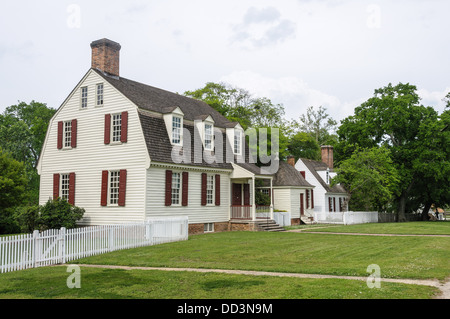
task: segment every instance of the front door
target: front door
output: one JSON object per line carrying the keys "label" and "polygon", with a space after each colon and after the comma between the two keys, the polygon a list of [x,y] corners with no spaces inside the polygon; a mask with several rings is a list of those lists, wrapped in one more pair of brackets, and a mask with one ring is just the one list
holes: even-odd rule
{"label": "front door", "polygon": [[300,215],[303,216],[304,216],[304,195],[302,192],[300,195]]}
{"label": "front door", "polygon": [[238,205],[242,205],[242,184],[238,184],[234,183],[232,185],[232,204],[233,206]]}

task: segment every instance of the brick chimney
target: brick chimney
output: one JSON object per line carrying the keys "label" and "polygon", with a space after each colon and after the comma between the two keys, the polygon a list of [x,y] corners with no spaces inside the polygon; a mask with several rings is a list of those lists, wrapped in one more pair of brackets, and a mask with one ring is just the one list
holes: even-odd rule
{"label": "brick chimney", "polygon": [[119,76],[119,53],[121,48],[120,44],[110,40],[104,38],[91,43],[92,55],[92,68],[100,70],[110,75]]}
{"label": "brick chimney", "polygon": [[322,162],[326,163],[330,169],[333,169],[334,167],[333,148],[333,146],[329,145],[324,145],[322,146],[321,147],[321,152]]}
{"label": "brick chimney", "polygon": [[295,157],[293,156],[288,156],[287,159],[287,163],[293,166],[294,168],[295,166]]}

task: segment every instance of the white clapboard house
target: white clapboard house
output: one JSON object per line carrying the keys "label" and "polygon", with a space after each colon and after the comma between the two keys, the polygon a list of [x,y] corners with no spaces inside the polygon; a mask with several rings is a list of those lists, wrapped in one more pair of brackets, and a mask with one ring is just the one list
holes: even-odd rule
{"label": "white clapboard house", "polygon": [[321,147],[322,161],[318,161],[301,158],[296,162],[295,167],[301,174],[305,178],[307,182],[315,186],[314,191],[314,208],[315,216],[321,216],[321,219],[326,219],[327,214],[347,211],[348,192],[339,184],[331,186],[331,179],[336,176],[336,172],[334,170],[334,164],[333,147],[329,145],[325,145]]}
{"label": "white clapboard house", "polygon": [[[245,132],[238,123],[229,121],[206,103],[140,83],[121,77],[119,73],[119,53],[122,46],[105,38],[91,43],[92,55],[91,67],[62,104],[51,120],[37,168],[41,178],[40,187],[40,204],[59,197],[87,210],[80,225],[92,225],[115,224],[143,221],[150,217],[175,216],[188,216],[191,233],[240,229],[251,229],[257,220],[257,212],[262,209],[256,205],[254,196],[258,183],[264,182],[271,199],[271,205],[263,208],[273,216],[274,189],[272,182],[277,175],[268,173],[248,161],[248,147],[245,141]],[[298,189],[295,198],[298,208],[288,208],[300,214],[299,191],[305,193],[302,198],[307,199],[306,190],[314,188],[299,175],[295,185],[285,185]]]}

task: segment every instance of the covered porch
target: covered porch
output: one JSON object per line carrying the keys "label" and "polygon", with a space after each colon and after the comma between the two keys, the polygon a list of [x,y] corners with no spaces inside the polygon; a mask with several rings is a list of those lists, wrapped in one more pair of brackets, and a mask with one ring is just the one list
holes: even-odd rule
{"label": "covered porch", "polygon": [[272,195],[272,175],[266,175],[258,174],[252,166],[252,171],[241,166],[237,165],[236,166],[231,177],[231,186],[230,221],[256,221],[259,219],[273,219],[273,205],[272,196],[270,196],[270,202],[263,205],[258,205],[256,201],[256,183],[260,180],[265,180],[267,184],[270,184],[269,194]]}

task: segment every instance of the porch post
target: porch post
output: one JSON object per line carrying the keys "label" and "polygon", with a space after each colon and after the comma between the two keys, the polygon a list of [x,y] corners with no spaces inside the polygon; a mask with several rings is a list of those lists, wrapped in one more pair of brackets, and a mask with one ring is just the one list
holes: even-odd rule
{"label": "porch post", "polygon": [[256,221],[256,213],[255,194],[255,178],[256,177],[252,176],[252,209],[252,221]]}
{"label": "porch post", "polygon": [[272,186],[273,188],[272,182],[272,178],[270,178],[270,219],[274,220],[273,207],[273,191]]}

